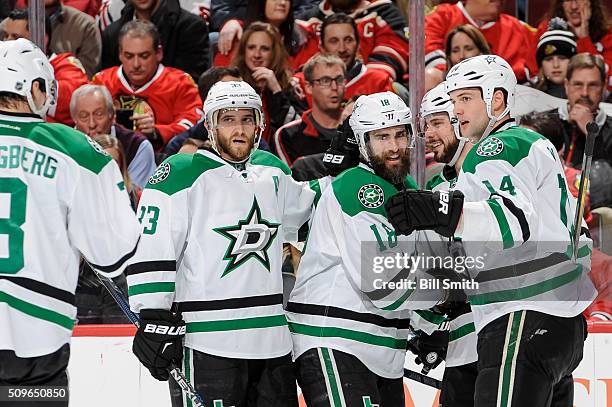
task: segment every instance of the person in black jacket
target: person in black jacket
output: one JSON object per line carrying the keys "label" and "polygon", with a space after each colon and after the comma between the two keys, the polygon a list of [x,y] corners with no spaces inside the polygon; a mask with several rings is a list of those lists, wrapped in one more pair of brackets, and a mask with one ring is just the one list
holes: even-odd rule
{"label": "person in black jacket", "polygon": [[595,140],[593,160],[605,159],[612,164],[612,117],[607,115],[599,106],[603,98],[605,86],[605,68],[603,60],[599,57],[588,53],[582,53],[572,57],[568,66],[565,87],[567,95],[568,103],[550,111],[548,113],[557,113],[562,120],[566,146],[563,156],[566,165],[576,168],[581,168],[587,131],[585,126],[593,120],[599,127],[598,136]]}
{"label": "person in black jacket", "polygon": [[123,10],[120,18],[105,29],[102,33],[102,54],[101,69],[120,65],[118,45],[119,32],[122,26],[135,18],[151,21],[157,28],[160,34],[163,51],[163,57],[162,64],[171,67],[180,69],[190,74],[194,78],[198,78],[208,67],[209,53],[208,27],[204,20],[197,16],[182,9],[178,0],[129,0]]}

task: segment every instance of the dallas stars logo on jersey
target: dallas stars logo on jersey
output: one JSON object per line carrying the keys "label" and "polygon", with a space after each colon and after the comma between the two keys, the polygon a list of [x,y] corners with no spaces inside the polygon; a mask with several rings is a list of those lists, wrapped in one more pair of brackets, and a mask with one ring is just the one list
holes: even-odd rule
{"label": "dallas stars logo on jersey", "polygon": [[230,242],[223,259],[229,261],[225,268],[221,277],[223,277],[239,267],[252,258],[257,259],[270,272],[270,260],[267,252],[277,234],[280,224],[269,222],[262,218],[260,208],[255,197],[253,203],[248,215],[245,219],[238,221],[237,225],[215,228],[213,230],[231,241]]}
{"label": "dallas stars logo on jersey", "polygon": [[358,198],[362,205],[368,208],[376,208],[381,206],[384,202],[384,193],[382,189],[379,185],[373,184],[366,184],[359,189],[358,194]]}
{"label": "dallas stars logo on jersey", "polygon": [[496,137],[489,137],[480,144],[477,149],[476,153],[481,156],[491,157],[496,155],[502,152],[504,145],[502,141]]}

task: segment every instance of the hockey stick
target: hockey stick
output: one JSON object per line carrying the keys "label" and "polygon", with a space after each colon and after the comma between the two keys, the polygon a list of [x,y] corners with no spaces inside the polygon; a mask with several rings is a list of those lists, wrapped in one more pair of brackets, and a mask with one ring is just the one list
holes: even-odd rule
{"label": "hockey stick", "polygon": [[429,386],[437,389],[441,389],[442,385],[442,381],[436,379],[432,377],[427,376],[418,372],[414,371],[404,368],[404,377],[409,379]]}
{"label": "hockey stick", "polygon": [[[98,278],[123,312],[130,321],[133,324],[137,327],[141,326],[138,316],[133,312],[131,310],[127,301],[120,290],[112,279],[102,276],[96,271],[94,267],[91,267]],[[205,407],[202,397],[197,392],[191,384],[187,380],[181,371],[175,366],[171,366],[169,373],[182,390],[185,395],[192,401],[194,407]]]}
{"label": "hockey stick", "polygon": [[572,260],[576,262],[579,239],[581,233],[586,191],[590,174],[595,138],[597,137],[599,129],[597,124],[594,122],[589,122],[587,125],[587,133],[584,152],[582,170],[580,179],[574,223],[574,227]]}

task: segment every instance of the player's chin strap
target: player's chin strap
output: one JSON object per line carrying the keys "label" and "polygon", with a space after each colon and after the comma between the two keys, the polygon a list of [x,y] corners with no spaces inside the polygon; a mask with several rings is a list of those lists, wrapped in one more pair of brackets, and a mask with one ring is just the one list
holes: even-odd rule
{"label": "player's chin strap", "polygon": [[469,140],[463,137],[459,137],[459,144],[455,153],[451,159],[447,164],[449,166],[454,166],[458,160],[463,150],[465,145],[468,141]]}
{"label": "player's chin strap", "polygon": [[497,123],[503,118],[510,113],[510,109],[508,105],[498,117],[494,116],[492,112],[491,101],[488,101],[486,105],[487,109],[487,114],[489,118],[489,122],[482,135],[480,139],[481,141],[488,136],[491,132]]}

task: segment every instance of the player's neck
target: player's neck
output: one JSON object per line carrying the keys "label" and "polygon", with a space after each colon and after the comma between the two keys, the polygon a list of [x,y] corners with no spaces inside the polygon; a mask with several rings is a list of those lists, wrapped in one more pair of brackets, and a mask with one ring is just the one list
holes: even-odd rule
{"label": "player's neck", "polygon": [[454,165],[455,171],[456,169],[457,174],[460,172],[462,165],[468,153],[471,149],[472,145],[470,142],[466,142],[461,152],[459,157]]}

